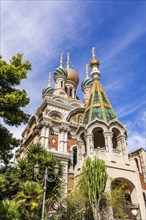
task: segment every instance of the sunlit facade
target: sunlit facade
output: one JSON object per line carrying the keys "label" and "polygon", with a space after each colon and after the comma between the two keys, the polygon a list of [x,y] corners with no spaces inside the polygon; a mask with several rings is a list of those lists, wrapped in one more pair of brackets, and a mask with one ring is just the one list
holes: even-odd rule
{"label": "sunlit facade", "polygon": [[[82,172],[82,167],[87,155],[92,158],[97,157],[104,160],[106,164],[109,177],[107,182],[106,189],[109,193],[113,181],[121,181],[127,184],[127,188],[125,194],[127,194],[128,201],[138,207],[138,214],[137,219],[146,219],[145,204],[143,196],[143,192],[140,181],[139,174],[135,161],[132,157],[128,158],[127,147],[127,135],[126,128],[119,120],[100,82],[100,73],[99,66],[100,64],[95,55],[95,47],[92,50],[92,58],[90,63],[91,71],[91,78],[89,75],[88,65],[86,65],[86,75],[81,84],[84,100],[80,100],[77,95],[77,87],[79,83],[79,76],[77,72],[70,67],[70,55],[68,52],[66,68],[63,65],[63,57],[61,54],[59,67],[55,69],[53,76],[54,76],[55,85],[53,89],[51,86],[51,72],[49,75],[48,85],[42,91],[43,102],[42,103],[31,118],[26,128],[22,134],[22,141],[20,149],[24,149],[23,153],[16,153],[16,157],[23,157],[27,150],[30,144],[39,143],[46,149],[54,154],[64,165],[64,180],[66,184],[64,191],[65,194],[72,190],[77,181],[78,177]],[[111,212],[111,220],[115,214]]]}

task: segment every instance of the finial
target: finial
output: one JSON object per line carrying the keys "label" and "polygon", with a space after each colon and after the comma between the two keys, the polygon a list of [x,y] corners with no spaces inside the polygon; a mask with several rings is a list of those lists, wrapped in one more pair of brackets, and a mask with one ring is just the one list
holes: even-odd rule
{"label": "finial", "polygon": [[95,59],[96,59],[95,51],[95,47],[93,47],[92,50],[92,58]]}
{"label": "finial", "polygon": [[52,72],[50,72],[49,75],[48,82],[48,86],[51,87],[51,76]]}
{"label": "finial", "polygon": [[89,64],[86,64],[86,77],[88,77],[88,68]]}
{"label": "finial", "polygon": [[67,68],[69,68],[70,64],[70,52],[68,52],[67,55]]}
{"label": "finial", "polygon": [[61,53],[60,56],[60,67],[62,67],[63,63],[63,53]]}

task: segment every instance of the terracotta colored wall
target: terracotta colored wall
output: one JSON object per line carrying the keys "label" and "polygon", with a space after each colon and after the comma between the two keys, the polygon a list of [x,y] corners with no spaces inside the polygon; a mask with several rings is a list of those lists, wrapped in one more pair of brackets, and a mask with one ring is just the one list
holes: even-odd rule
{"label": "terracotta colored wall", "polygon": [[76,144],[76,140],[74,139],[68,139],[68,153],[70,150],[71,146]]}
{"label": "terracotta colored wall", "polygon": [[[57,152],[58,148],[58,136],[53,134],[51,135],[50,136],[50,147],[51,149],[55,149]],[[51,141],[54,140],[53,142]]]}
{"label": "terracotta colored wall", "polygon": [[[142,173],[138,176],[140,176],[141,185],[144,190],[146,190],[146,184],[144,182],[144,174],[142,169],[142,165],[141,167]],[[138,151],[136,152],[135,152],[129,155],[130,158],[134,158],[138,157],[140,162],[141,165],[141,163],[140,156]]]}
{"label": "terracotta colored wall", "polygon": [[72,178],[70,178],[69,174],[68,177],[68,193],[70,190],[71,192],[74,186],[74,179]]}

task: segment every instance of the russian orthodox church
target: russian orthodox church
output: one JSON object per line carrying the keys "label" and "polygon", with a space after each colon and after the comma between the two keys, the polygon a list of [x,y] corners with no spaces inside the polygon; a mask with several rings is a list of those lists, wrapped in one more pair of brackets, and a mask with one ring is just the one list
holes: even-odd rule
{"label": "russian orthodox church", "polygon": [[43,101],[35,113],[31,118],[26,128],[22,134],[22,140],[21,147],[27,149],[31,143],[40,143],[46,149],[54,154],[64,165],[64,175],[63,177],[66,184],[64,191],[66,194],[73,189],[73,187],[82,171],[82,166],[87,156],[92,158],[97,157],[104,160],[106,164],[109,177],[106,186],[106,191],[111,191],[111,186],[113,181],[122,181],[126,183],[128,187],[126,190],[127,197],[131,203],[138,209],[138,214],[137,219],[146,219],[145,212],[145,207],[140,180],[138,170],[134,160],[128,158],[127,147],[127,136],[126,127],[119,121],[115,112],[100,82],[100,73],[99,66],[100,64],[95,55],[95,47],[92,50],[92,59],[90,63],[91,71],[91,77],[89,76],[88,69],[88,65],[86,65],[86,75],[81,84],[84,97],[84,100],[80,100],[76,93],[79,82],[79,76],[77,72],[70,67],[70,53],[67,54],[67,64],[65,68],[63,65],[63,57],[61,53],[59,67],[55,69],[54,74],[55,87],[51,88],[51,72],[49,75],[48,85],[43,89],[42,93]]}

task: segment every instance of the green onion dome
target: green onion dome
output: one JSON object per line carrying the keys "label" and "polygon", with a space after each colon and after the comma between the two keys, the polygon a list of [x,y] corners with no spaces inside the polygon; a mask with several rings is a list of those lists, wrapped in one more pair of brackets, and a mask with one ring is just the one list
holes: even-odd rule
{"label": "green onion dome", "polygon": [[83,80],[81,84],[81,86],[82,88],[86,86],[87,86],[91,87],[92,83],[92,79],[90,79],[88,75],[83,79]]}
{"label": "green onion dome", "polygon": [[66,79],[68,75],[67,71],[65,71],[67,70],[62,67],[59,67],[55,69],[54,74],[54,80],[56,81],[57,78],[62,78]]}
{"label": "green onion dome", "polygon": [[52,94],[54,90],[52,87],[49,86],[45,87],[42,91],[43,96],[45,94]]}

